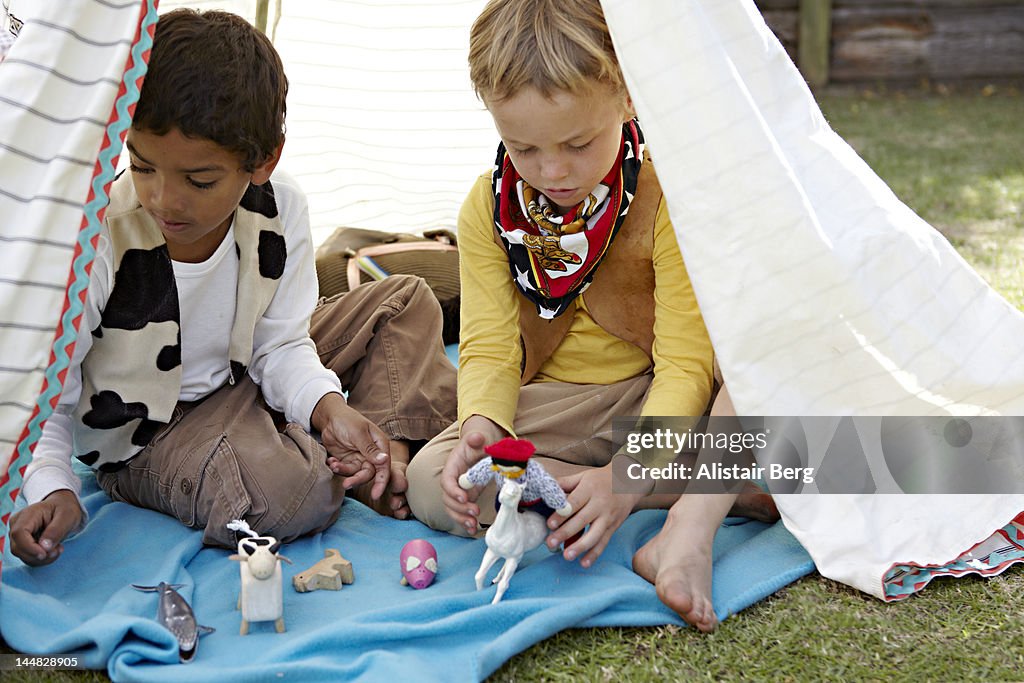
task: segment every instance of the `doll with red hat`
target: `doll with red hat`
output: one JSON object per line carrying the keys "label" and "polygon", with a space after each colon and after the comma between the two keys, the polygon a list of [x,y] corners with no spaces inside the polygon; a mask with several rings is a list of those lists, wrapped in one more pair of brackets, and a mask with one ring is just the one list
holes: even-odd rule
{"label": "doll with red hat", "polygon": [[459,485],[465,490],[484,485],[493,480],[500,486],[506,478],[525,486],[519,506],[520,511],[527,509],[538,513],[546,518],[555,513],[567,518],[572,512],[572,506],[565,493],[555,479],[537,462],[531,459],[535,451],[534,445],[528,440],[514,439],[509,437],[484,447],[486,456],[458,478]]}

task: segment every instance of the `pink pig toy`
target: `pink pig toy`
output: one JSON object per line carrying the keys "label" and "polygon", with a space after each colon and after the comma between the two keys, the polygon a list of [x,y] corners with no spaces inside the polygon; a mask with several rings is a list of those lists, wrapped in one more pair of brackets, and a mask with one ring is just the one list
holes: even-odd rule
{"label": "pink pig toy", "polygon": [[410,585],[415,589],[423,589],[429,586],[433,582],[438,571],[437,556],[436,549],[427,541],[423,539],[414,539],[403,546],[400,555],[401,570],[403,577],[401,581],[402,585]]}

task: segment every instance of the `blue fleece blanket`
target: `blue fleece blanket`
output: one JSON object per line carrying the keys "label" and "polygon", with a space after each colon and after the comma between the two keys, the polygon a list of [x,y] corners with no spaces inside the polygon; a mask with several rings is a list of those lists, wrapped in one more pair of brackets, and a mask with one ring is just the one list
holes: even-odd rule
{"label": "blue fleece blanket", "polygon": [[[106,668],[114,681],[250,682],[256,680],[332,681],[430,680],[466,681],[483,679],[517,653],[565,628],[680,624],[678,617],[659,602],[653,587],[631,571],[631,554],[658,531],[666,513],[645,510],[629,517],[594,568],[584,570],[541,547],[526,555],[501,603],[491,606],[494,586],[476,592],[473,577],[485,550],[484,541],[457,538],[434,532],[418,522],[384,519],[355,501],[346,501],[338,523],[325,532],[282,547],[294,565],[284,565],[285,634],[275,633],[271,622],[254,623],[248,636],[239,636],[240,615],[235,609],[240,579],[238,563],[228,560],[228,551],[201,546],[201,535],[165,515],[110,501],[87,474],[84,501],[92,519],[84,531],[66,543],[63,556],[52,566],[30,569],[6,552],[0,592],[0,632],[11,647],[22,652],[77,654],[89,668]],[[715,540],[714,601],[719,618],[725,618],[813,570],[809,556],[783,526],[729,519]],[[179,591],[191,603],[199,622],[217,630],[201,638],[194,662],[179,665],[176,640],[155,621],[158,594],[138,592],[128,585],[163,582],[185,584]],[[299,593],[291,588],[291,577],[323,557],[325,548],[336,548],[353,564],[356,581],[340,590]],[[438,551],[440,572],[434,585],[419,591],[400,585],[399,553],[404,544],[417,536],[431,541]]]}

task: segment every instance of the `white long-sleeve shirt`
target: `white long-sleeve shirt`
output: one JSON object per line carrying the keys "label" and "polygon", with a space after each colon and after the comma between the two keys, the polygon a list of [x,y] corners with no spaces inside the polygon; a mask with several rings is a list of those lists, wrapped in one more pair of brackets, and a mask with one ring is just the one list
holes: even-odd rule
{"label": "white long-sleeve shirt", "polygon": [[[261,387],[267,404],[284,413],[286,419],[309,429],[312,410],[326,393],[342,393],[339,378],[321,364],[308,333],[310,316],[316,303],[318,291],[306,198],[293,179],[279,172],[271,179],[284,232],[287,252],[286,266],[273,299],[254,329],[253,355],[247,373]],[[234,315],[239,265],[232,227],[212,256],[200,264],[173,262],[179,301],[182,354],[182,381],[179,400],[193,401],[211,393],[226,383],[230,374],[228,347]],[[37,502],[56,490],[68,489],[80,495],[81,483],[71,466],[72,438],[72,411],[81,396],[81,362],[92,346],[91,330],[97,327],[113,286],[113,253],[104,229],[100,235],[76,345],[57,407],[45,425],[24,478],[22,493],[29,504]]]}

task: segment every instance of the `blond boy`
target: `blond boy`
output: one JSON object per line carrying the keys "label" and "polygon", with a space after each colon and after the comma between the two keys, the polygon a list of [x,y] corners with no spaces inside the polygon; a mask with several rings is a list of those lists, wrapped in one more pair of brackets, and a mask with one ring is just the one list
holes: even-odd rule
{"label": "blond boy", "polygon": [[[598,0],[491,0],[472,28],[469,61],[473,85],[492,115],[501,139],[493,171],[480,177],[463,206],[459,220],[463,297],[459,379],[459,420],[425,447],[411,462],[409,500],[414,515],[433,527],[472,536],[493,519],[493,487],[462,490],[458,478],[484,456],[483,446],[510,434],[535,443],[543,467],[559,478],[574,512],[550,517],[548,545],[553,549],[570,540],[563,557],[591,567],[625,518],[639,506],[669,506],[676,497],[612,492],[612,419],[627,416],[703,415],[712,392],[712,349],[651,162],[645,158],[643,134],[628,96]],[[713,627],[710,605],[710,555],[706,580],[682,589],[691,597],[678,600],[658,593],[685,618],[703,628]],[[644,550],[636,567],[649,581],[658,578],[658,558]],[[720,520],[707,520],[712,535]]]}

